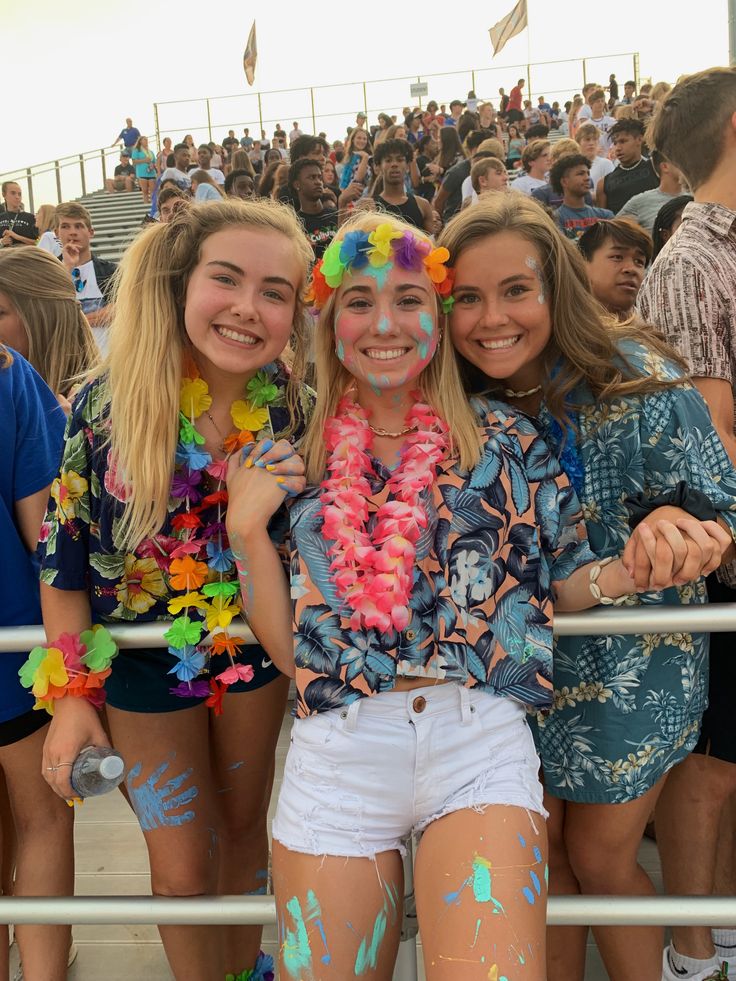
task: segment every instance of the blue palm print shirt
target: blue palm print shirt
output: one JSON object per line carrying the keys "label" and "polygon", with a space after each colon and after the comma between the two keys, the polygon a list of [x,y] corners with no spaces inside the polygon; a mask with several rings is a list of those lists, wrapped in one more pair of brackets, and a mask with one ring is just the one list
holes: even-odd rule
{"label": "blue palm print shirt", "polygon": [[[697,741],[708,690],[708,634],[677,632],[658,634],[564,637],[555,642],[552,713],[537,717],[537,737],[547,790],[557,797],[585,803],[621,803],[641,797],[667,770],[687,756]],[[578,489],[591,548],[599,558],[620,554],[630,534],[624,498],[642,491],[651,498],[683,481],[708,495],[719,514],[736,533],[736,473],[714,429],[706,406],[695,386],[684,383],[658,392],[597,401],[585,387],[572,392],[572,399],[584,407],[578,414],[577,465],[560,444],[561,434],[543,405],[538,422]],[[671,604],[680,605],[707,603],[704,579],[678,587],[630,596],[629,605]],[[630,340],[620,346],[628,361],[648,375],[672,380],[683,377],[678,366]]]}
{"label": "blue palm print shirt", "polygon": [[[417,546],[410,623],[404,632],[350,629],[351,610],[338,598],[329,573],[331,541],[323,536],[319,487],[308,490],[291,508],[291,566],[298,717],[303,717],[347,704],[353,700],[392,690],[398,676],[448,679],[469,687],[477,686],[538,708],[550,706],[552,658],[552,584],[594,558],[588,548],[576,495],[556,459],[529,420],[514,415],[509,407],[486,402],[481,459],[472,472],[463,471],[451,457],[437,467],[437,480],[423,497],[429,522]],[[374,459],[369,510],[372,516],[388,498],[389,470]]]}

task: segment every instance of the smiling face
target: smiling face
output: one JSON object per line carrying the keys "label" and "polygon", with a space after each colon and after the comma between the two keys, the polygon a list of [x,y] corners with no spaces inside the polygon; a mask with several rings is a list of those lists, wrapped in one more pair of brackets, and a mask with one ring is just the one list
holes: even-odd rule
{"label": "smiling face", "polygon": [[364,129],[357,129],[354,134],[352,141],[352,149],[358,152],[363,151],[366,149],[368,142],[368,138]]}
{"label": "smiling face", "polygon": [[542,378],[543,354],[552,336],[552,323],[550,303],[542,272],[542,258],[535,246],[514,231],[504,231],[483,239],[463,251],[455,264],[454,304],[450,320],[452,342],[458,352],[490,378],[501,380],[515,389],[534,387]]}
{"label": "smiling face", "polygon": [[6,293],[0,291],[0,342],[15,350],[24,357],[29,358],[29,345],[28,336],[21,319]]}
{"label": "smiling face", "polygon": [[593,294],[609,311],[617,315],[627,315],[633,308],[642,283],[646,267],[646,256],[639,248],[617,244],[612,238],[606,238],[602,246],[596,250],[586,265]]}
{"label": "smiling face", "polygon": [[296,299],[300,285],[301,268],[293,247],[285,236],[274,230],[253,230],[246,228],[231,228],[211,234],[202,244],[200,259],[191,276],[187,287],[184,318],[186,332],[197,354],[197,362],[205,379],[211,382],[220,374],[237,375],[247,380],[258,370],[279,356],[288,342],[293,323]]}
{"label": "smiling face", "polygon": [[370,387],[374,392],[391,391],[395,393],[406,387],[413,388],[416,379],[430,362],[438,344],[437,309],[434,289],[426,273],[404,270],[391,262],[375,269],[366,268],[345,277],[336,297],[334,321],[337,356],[357,382],[359,395],[361,388]]}

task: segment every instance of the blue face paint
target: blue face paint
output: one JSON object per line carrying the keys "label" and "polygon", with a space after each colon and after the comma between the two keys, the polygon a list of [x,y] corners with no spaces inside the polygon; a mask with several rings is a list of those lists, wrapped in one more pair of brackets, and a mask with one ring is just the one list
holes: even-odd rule
{"label": "blue face paint", "polygon": [[368,374],[367,379],[371,387],[371,389],[375,395],[381,395],[381,390],[378,379],[372,374]]}
{"label": "blue face paint", "polygon": [[388,262],[383,265],[378,267],[368,266],[360,270],[360,274],[369,276],[375,279],[378,289],[382,290],[390,273],[394,267],[392,262]]}
{"label": "blue face paint", "polygon": [[194,771],[190,767],[177,776],[170,779],[160,787],[156,786],[159,780],[168,769],[173,757],[169,761],[162,763],[146,781],[134,787],[132,782],[139,777],[142,769],[142,762],[136,763],[131,769],[126,779],[126,784],[132,805],[143,831],[150,831],[164,827],[177,827],[195,820],[195,810],[187,810],[182,813],[171,813],[191,803],[198,796],[199,790],[195,785],[180,793],[176,793],[189,779]]}
{"label": "blue face paint", "polygon": [[344,345],[342,340],[338,338],[336,346],[336,351],[338,359],[343,363],[345,363],[345,358]]}
{"label": "blue face paint", "polygon": [[391,329],[391,325],[387,317],[382,316],[377,327],[377,332],[382,336],[388,333]]}
{"label": "blue face paint", "polygon": [[430,337],[435,333],[435,327],[434,320],[430,314],[426,312],[421,312],[419,315],[419,322],[421,330]]}
{"label": "blue face paint", "polygon": [[418,346],[419,355],[423,360],[427,359],[428,353],[428,348],[427,343],[421,342]]}

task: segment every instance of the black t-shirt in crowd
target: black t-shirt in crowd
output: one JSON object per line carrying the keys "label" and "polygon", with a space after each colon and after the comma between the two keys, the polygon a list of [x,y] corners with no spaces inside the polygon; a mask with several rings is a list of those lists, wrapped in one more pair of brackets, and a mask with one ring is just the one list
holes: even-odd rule
{"label": "black t-shirt in crowd", "polygon": [[447,195],[442,217],[445,223],[460,211],[462,203],[462,185],[465,179],[469,176],[472,164],[470,159],[463,159],[447,171],[441,185]]}
{"label": "black t-shirt in crowd", "polygon": [[627,169],[619,165],[605,177],[603,185],[606,198],[606,207],[617,214],[632,197],[645,191],[654,189],[659,186],[659,180],[649,159],[642,157],[637,165]]}
{"label": "black t-shirt in crowd", "polygon": [[333,239],[337,231],[338,213],[333,209],[327,208],[320,214],[308,214],[301,211],[297,212],[314,252],[316,260],[321,259],[325,250]]}
{"label": "black t-shirt in crowd", "polygon": [[[6,230],[11,230],[16,234],[35,241],[39,238],[39,232],[36,224],[34,215],[23,211],[17,212],[10,212],[3,210],[0,213],[0,239]],[[14,240],[10,244],[14,246],[24,244]]]}
{"label": "black t-shirt in crowd", "polygon": [[135,167],[131,164],[118,164],[114,169],[114,177],[118,177],[135,176]]}

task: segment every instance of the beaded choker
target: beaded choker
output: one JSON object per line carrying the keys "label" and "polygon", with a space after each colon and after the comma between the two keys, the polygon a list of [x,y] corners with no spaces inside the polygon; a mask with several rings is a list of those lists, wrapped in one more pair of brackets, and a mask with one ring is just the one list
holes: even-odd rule
{"label": "beaded choker", "polygon": [[400,232],[390,223],[383,223],[370,233],[359,230],[348,232],[343,238],[334,240],[327,248],[321,261],[314,265],[306,302],[320,310],[334,291],[341,285],[345,275],[358,272],[366,267],[379,268],[393,261],[401,268],[418,272],[423,270],[427,273],[440,300],[444,313],[450,313],[454,300],[451,295],[454,279],[454,269],[445,266],[450,257],[447,248],[433,248],[430,242],[415,235],[410,231]]}

